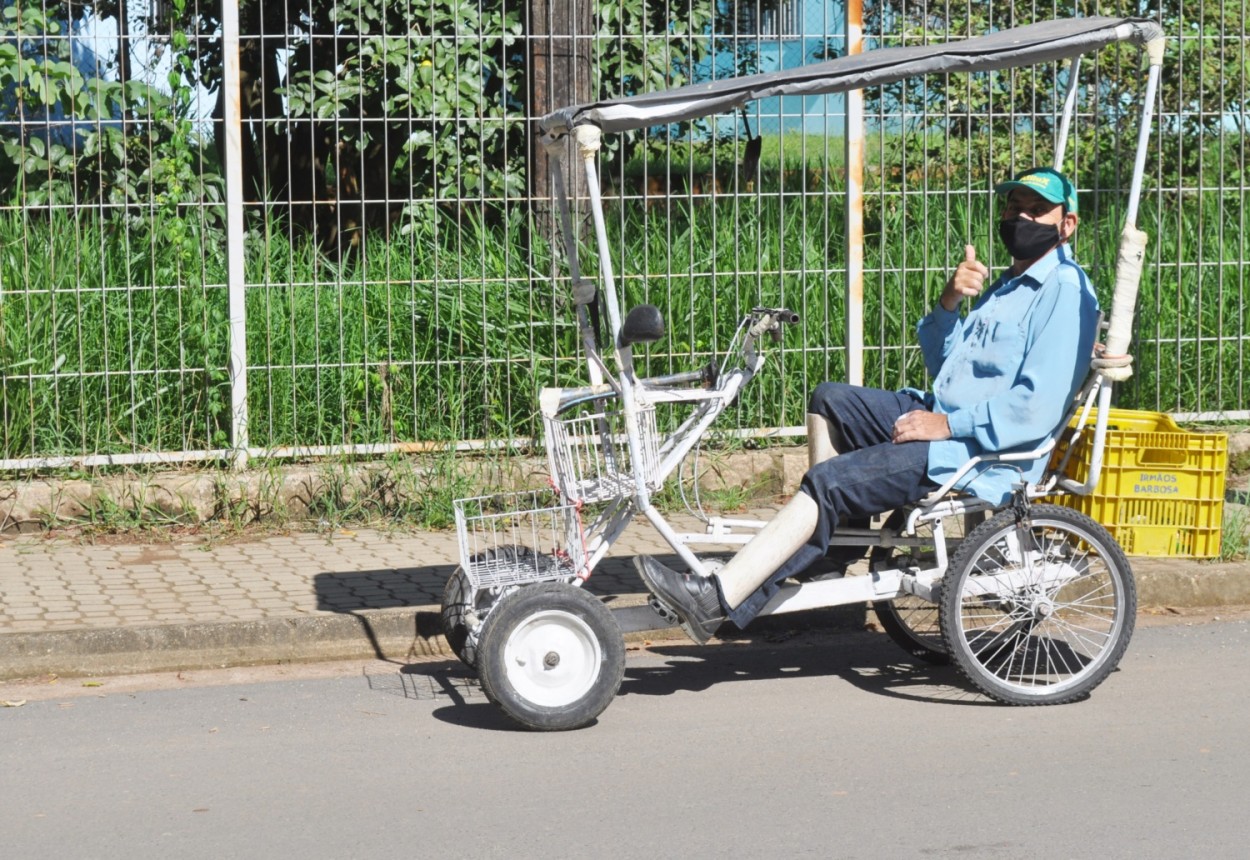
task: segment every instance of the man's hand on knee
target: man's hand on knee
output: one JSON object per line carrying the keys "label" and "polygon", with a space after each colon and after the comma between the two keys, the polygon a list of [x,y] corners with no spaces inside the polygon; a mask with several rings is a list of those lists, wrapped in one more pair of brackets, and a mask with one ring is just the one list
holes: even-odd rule
{"label": "man's hand on knee", "polygon": [[935,441],[952,438],[946,415],[921,409],[915,409],[904,414],[897,419],[893,427],[892,440],[895,444],[916,441]]}

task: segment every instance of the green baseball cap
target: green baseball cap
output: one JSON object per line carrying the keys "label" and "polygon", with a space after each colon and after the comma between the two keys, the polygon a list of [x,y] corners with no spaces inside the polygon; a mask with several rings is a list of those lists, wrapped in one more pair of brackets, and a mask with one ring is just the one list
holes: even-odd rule
{"label": "green baseball cap", "polygon": [[1050,202],[1064,205],[1068,212],[1077,212],[1077,195],[1074,187],[1067,177],[1053,168],[1037,167],[1019,173],[1014,179],[1000,183],[993,190],[1000,195],[1009,193],[1013,188],[1025,188],[1033,191]]}

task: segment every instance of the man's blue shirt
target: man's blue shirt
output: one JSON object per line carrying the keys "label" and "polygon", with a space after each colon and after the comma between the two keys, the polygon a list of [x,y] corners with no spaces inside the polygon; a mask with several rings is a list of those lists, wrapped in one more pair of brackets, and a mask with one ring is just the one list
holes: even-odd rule
{"label": "man's blue shirt", "polygon": [[[1005,272],[975,301],[965,318],[938,305],[918,325],[918,337],[927,367],[934,380],[933,393],[925,398],[932,411],[947,414],[952,439],[931,442],[928,464],[929,479],[943,485],[968,459],[981,454],[1033,449],[1057,430],[1072,399],[1087,374],[1096,333],[1098,302],[1086,275],[1064,243],[1018,276]],[[992,503],[1003,503],[1022,478],[1034,483],[1044,471],[1046,459],[977,467],[958,486]]]}

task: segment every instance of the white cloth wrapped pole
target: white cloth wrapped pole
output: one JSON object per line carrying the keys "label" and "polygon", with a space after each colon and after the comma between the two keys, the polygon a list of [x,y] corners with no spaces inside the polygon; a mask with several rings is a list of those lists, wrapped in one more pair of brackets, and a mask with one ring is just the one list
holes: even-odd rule
{"label": "white cloth wrapped pole", "polygon": [[1108,335],[1103,353],[1094,360],[1093,367],[1101,371],[1109,381],[1126,381],[1132,375],[1131,356],[1127,353],[1132,337],[1136,300],[1142,272],[1147,235],[1135,227],[1145,170],[1146,154],[1164,51],[1165,41],[1161,36],[1150,40],[1146,46],[1150,64],[1143,101],[1127,211],[1117,256],[1113,302]]}
{"label": "white cloth wrapped pole", "polygon": [[1142,272],[1147,234],[1131,225],[1126,225],[1122,232],[1117,257],[1114,292],[1108,334],[1104,351],[1093,363],[1109,380],[1120,381],[1128,379],[1132,375],[1131,358],[1127,351],[1131,343],[1136,301]]}

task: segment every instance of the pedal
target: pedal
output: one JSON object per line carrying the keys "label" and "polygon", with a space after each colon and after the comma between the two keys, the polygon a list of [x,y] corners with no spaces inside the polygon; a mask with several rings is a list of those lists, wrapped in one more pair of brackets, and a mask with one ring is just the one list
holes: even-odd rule
{"label": "pedal", "polygon": [[648,599],[648,605],[669,624],[675,625],[680,623],[679,617],[667,607],[663,604],[652,594]]}

